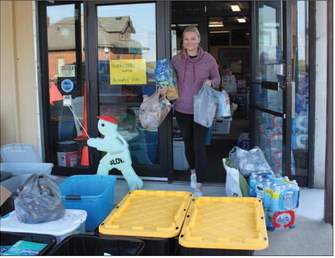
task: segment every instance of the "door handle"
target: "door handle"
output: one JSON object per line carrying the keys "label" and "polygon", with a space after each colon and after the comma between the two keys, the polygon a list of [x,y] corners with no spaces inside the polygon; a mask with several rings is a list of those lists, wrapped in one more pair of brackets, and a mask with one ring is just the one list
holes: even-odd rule
{"label": "door handle", "polygon": [[283,84],[279,84],[278,87],[283,90],[287,89],[285,88],[287,87]]}
{"label": "door handle", "polygon": [[293,80],[291,83],[291,92],[292,96],[291,94],[292,104],[292,111],[291,118],[294,118],[295,116],[295,96],[296,98],[295,93],[296,93],[295,90],[296,90],[295,87],[295,83]]}

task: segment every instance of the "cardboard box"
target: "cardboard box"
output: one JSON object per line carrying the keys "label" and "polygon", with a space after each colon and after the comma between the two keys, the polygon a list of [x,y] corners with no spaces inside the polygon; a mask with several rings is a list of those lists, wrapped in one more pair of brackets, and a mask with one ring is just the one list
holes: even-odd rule
{"label": "cardboard box", "polygon": [[11,195],[11,192],[4,187],[2,186],[0,186],[0,206],[2,206]]}
{"label": "cardboard box", "polygon": [[14,198],[12,197],[12,193],[5,187],[1,185],[0,188],[0,215],[3,216],[14,210]]}

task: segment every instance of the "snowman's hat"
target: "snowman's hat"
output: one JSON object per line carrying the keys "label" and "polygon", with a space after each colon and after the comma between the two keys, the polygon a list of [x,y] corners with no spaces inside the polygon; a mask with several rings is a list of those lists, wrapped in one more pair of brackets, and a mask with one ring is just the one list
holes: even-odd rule
{"label": "snowman's hat", "polygon": [[111,116],[97,116],[97,118],[111,123],[116,124],[117,124],[117,121]]}

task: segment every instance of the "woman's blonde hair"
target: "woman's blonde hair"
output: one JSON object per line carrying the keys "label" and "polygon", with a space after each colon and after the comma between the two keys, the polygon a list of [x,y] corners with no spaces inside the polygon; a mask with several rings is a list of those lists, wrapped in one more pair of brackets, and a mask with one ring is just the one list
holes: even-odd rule
{"label": "woman's blonde hair", "polygon": [[[198,28],[194,26],[189,26],[191,27],[187,27],[183,32],[182,36],[182,40],[183,40],[186,33],[188,32],[192,32],[196,33],[197,37],[198,35],[199,40],[201,40],[201,38]],[[183,57],[183,52],[185,49],[183,45],[183,49],[178,53],[178,56],[181,60]]]}

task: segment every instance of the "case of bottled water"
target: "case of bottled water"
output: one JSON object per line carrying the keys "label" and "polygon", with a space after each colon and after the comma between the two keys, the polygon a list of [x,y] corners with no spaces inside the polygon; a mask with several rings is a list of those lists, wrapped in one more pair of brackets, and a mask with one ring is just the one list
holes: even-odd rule
{"label": "case of bottled water", "polygon": [[291,181],[287,176],[284,177],[270,173],[252,173],[249,178],[249,193],[250,197],[255,197],[259,198],[263,201],[263,205],[266,218],[266,223],[268,230],[273,230],[285,228],[291,228],[295,227],[295,210],[299,205],[299,186],[295,180]]}

